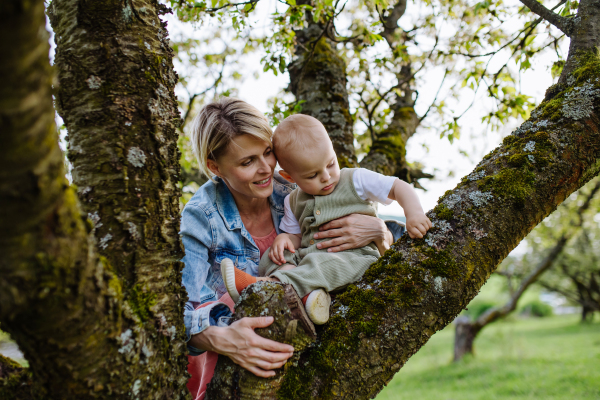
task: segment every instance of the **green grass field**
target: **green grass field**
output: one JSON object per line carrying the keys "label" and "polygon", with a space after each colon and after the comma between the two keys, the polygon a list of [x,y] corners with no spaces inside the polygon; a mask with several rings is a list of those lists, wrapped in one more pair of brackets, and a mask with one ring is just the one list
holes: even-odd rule
{"label": "green grass field", "polygon": [[502,399],[516,400],[521,399],[600,399],[600,322],[580,324],[578,315],[568,315],[543,318],[511,319],[492,324],[481,332],[475,343],[475,356],[452,364],[454,329],[452,325],[434,335],[430,340],[417,354],[413,356],[382,392],[377,396],[377,400],[433,399],[437,400]]}

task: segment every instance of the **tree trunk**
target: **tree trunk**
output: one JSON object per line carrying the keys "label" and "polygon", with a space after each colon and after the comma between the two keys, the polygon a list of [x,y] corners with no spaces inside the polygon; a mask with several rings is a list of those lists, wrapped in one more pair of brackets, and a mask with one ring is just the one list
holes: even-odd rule
{"label": "tree trunk", "polygon": [[[432,334],[452,321],[476,294],[496,267],[533,227],[549,214],[567,197],[600,172],[600,64],[595,47],[600,44],[594,29],[600,15],[600,1],[582,1],[579,11],[583,27],[574,35],[588,35],[589,40],[575,39],[591,45],[571,48],[569,58],[579,66],[570,73],[566,83],[553,86],[544,101],[532,114],[531,118],[481,161],[473,173],[468,176],[452,191],[447,192],[429,215],[435,227],[421,240],[401,239],[378,261],[370,267],[361,280],[336,297],[329,322],[320,329],[318,340],[302,353],[297,366],[290,366],[274,389],[266,379],[257,393],[256,385],[233,379],[220,381],[220,385],[235,389],[235,398],[326,398],[364,399],[374,397],[414,353],[429,340]],[[246,315],[260,315],[264,306],[244,308]],[[236,365],[230,376],[238,376],[241,371]]]}
{"label": "tree trunk", "polygon": [[456,326],[455,331],[454,354],[454,362],[461,360],[466,354],[473,354],[473,344],[478,331],[475,325],[471,323],[470,319],[467,317],[459,317],[454,321]]}
{"label": "tree trunk", "polygon": [[[349,105],[347,88],[346,63],[336,49],[336,43],[330,39],[333,35],[333,25],[329,23],[314,23],[310,12],[307,13],[308,26],[304,29],[296,32],[296,40],[295,57],[288,67],[290,78],[290,88],[298,101],[305,101],[302,105],[302,113],[316,118],[323,123],[331,139],[341,167],[355,167],[357,164],[354,147],[353,119],[349,111]],[[299,1],[298,4],[308,4],[310,1]]]}
{"label": "tree trunk", "polygon": [[3,328],[15,339],[30,364],[35,382],[47,389],[50,399],[108,398],[187,398],[186,356],[182,319],[184,295],[180,278],[182,252],[178,236],[179,192],[177,188],[178,156],[175,127],[177,115],[173,86],[176,82],[164,25],[157,16],[162,8],[156,1],[119,1],[101,2],[54,0],[48,9],[56,33],[57,49],[56,61],[60,82],[56,102],[69,131],[69,156],[74,165],[73,178],[90,219],[81,214],[76,194],[64,178],[63,157],[58,146],[51,95],[48,39],[45,33],[44,2],[8,1],[1,6],[3,42],[2,75],[5,81],[0,90],[2,147],[0,151],[1,182],[0,191],[0,248],[4,256],[0,264],[0,318]]}

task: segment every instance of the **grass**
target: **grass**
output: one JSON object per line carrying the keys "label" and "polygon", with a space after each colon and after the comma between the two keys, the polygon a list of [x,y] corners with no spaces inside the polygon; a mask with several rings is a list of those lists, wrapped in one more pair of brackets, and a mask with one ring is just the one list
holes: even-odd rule
{"label": "grass", "polygon": [[492,324],[482,331],[475,343],[475,356],[466,358],[458,363],[452,363],[454,332],[453,324],[435,334],[417,354],[413,356],[382,392],[377,396],[377,400],[431,399],[441,400],[498,399],[596,399],[600,399],[600,322],[580,325],[578,314],[543,318],[511,319]]}

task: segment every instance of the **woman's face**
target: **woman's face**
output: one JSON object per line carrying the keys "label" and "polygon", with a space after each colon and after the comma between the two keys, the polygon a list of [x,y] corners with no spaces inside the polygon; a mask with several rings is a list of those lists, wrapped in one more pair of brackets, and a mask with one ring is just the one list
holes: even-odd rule
{"label": "woman's face", "polygon": [[276,164],[276,159],[273,152],[271,144],[250,135],[244,134],[233,139],[226,150],[216,161],[208,160],[208,166],[210,170],[225,181],[235,197],[239,195],[251,198],[268,198],[273,192],[273,175]]}

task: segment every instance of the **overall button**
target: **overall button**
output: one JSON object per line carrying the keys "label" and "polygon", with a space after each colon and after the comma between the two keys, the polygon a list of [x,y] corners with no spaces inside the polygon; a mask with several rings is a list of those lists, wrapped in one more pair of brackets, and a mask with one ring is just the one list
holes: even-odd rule
{"label": "overall button", "polygon": [[312,245],[315,243],[314,240],[311,239],[309,243]]}
{"label": "overall button", "polygon": [[316,215],[320,215],[320,210],[316,210],[315,213]]}

